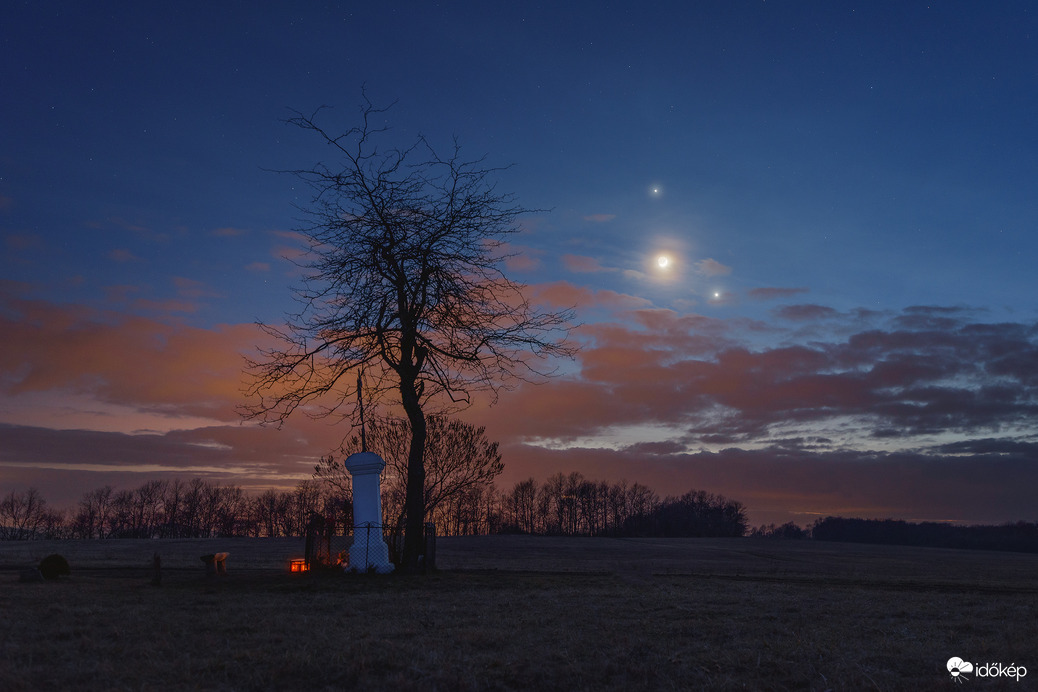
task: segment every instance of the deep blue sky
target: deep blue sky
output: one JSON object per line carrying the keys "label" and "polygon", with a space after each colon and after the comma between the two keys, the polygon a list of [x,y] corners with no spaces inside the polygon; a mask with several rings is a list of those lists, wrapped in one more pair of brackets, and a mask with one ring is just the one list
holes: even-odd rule
{"label": "deep blue sky", "polygon": [[[497,182],[537,212],[526,218],[511,275],[544,291],[593,297],[580,305],[583,322],[659,338],[661,326],[622,313],[632,308],[666,309],[692,342],[644,347],[669,350],[666,368],[689,359],[725,365],[721,350],[738,346],[762,355],[796,344],[830,355],[863,332],[969,334],[976,324],[1014,326],[1021,363],[1033,356],[1038,203],[1038,20],[1030,2],[756,2],[332,3],[299,9],[279,3],[6,3],[0,38],[0,224],[6,320],[25,329],[45,322],[61,342],[101,324],[142,335],[140,344],[170,344],[187,329],[221,336],[254,320],[278,321],[290,303],[292,229],[308,193],[296,180],[269,170],[310,166],[330,154],[314,138],[281,122],[292,113],[329,105],[321,120],[333,130],[354,126],[363,85],[374,102],[388,105],[393,140],[406,146],[421,132],[442,147],[456,135],[466,153],[504,167]],[[917,453],[935,444],[1004,437],[1031,445],[1034,396],[1024,367],[996,377],[992,366],[970,375],[954,368],[931,374],[927,391],[959,385],[970,396],[1007,377],[1021,390],[984,399],[988,415],[962,422],[956,411],[920,427],[889,409],[852,410],[846,402],[807,401],[758,419],[730,401],[701,402],[674,421],[640,408],[630,413],[638,444],[654,424],[687,452],[774,449],[787,433],[805,451],[804,410],[828,411],[825,449]],[[187,397],[116,396],[103,366],[32,379],[48,369],[25,353],[35,333],[3,361],[1,421],[18,426],[138,431],[138,414],[171,419],[146,425],[152,431],[199,425],[199,410],[178,410]],[[593,422],[553,431],[501,429],[502,439],[596,446],[592,439],[624,439],[625,427]],[[819,364],[815,375],[876,371],[890,356],[869,351],[872,360]],[[640,462],[632,456],[608,468],[583,461],[586,474],[639,476]],[[873,396],[901,396],[917,379],[872,385]],[[927,340],[911,357],[930,364],[950,347]],[[584,355],[575,371],[576,385],[594,386],[592,355]],[[666,276],[652,270],[652,259],[664,250],[677,262]],[[671,392],[645,395],[681,409],[692,396]],[[8,452],[27,483],[38,460]],[[733,415],[758,422],[737,435],[719,421]],[[622,347],[602,334],[584,336],[589,347]],[[953,406],[916,393],[904,406]],[[569,471],[570,458],[528,467]],[[991,410],[1013,403],[1005,428]],[[738,477],[715,481],[740,498]],[[230,402],[212,419],[231,426]],[[722,429],[728,437],[707,439],[694,431]],[[132,425],[111,422],[131,410]],[[956,350],[959,364],[976,358]]]}
{"label": "deep blue sky", "polygon": [[[467,151],[516,168],[500,179],[527,206],[552,210],[545,222],[554,232],[538,246],[553,255],[579,239],[606,261],[642,251],[638,237],[677,235],[694,250],[733,268],[730,288],[802,285],[833,305],[886,307],[932,302],[1034,309],[1028,262],[1035,255],[1038,165],[1033,103],[1038,55],[1030,3],[761,3],[592,3],[461,3],[359,4],[303,11],[251,3],[176,3],[164,9],[132,3],[28,3],[9,7],[4,36],[3,189],[7,232],[44,237],[50,268],[86,279],[83,291],[96,291],[113,277],[105,255],[116,247],[239,298],[205,314],[215,320],[233,320],[253,285],[228,271],[269,256],[255,236],[234,242],[212,238],[214,229],[286,230],[294,226],[292,181],[263,170],[303,166],[324,155],[313,140],[281,123],[290,108],[309,112],[324,103],[335,107],[327,122],[352,125],[363,83],[376,103],[398,102],[389,119],[405,143],[419,130],[441,143],[456,134]],[[132,284],[147,278],[157,298],[165,294],[153,264],[127,276]],[[10,267],[10,278],[54,282],[34,269]],[[588,229],[580,219],[593,214],[616,214],[612,223]],[[128,227],[180,241],[153,252],[155,239]],[[644,191],[653,183],[663,187],[664,197],[650,201]]]}

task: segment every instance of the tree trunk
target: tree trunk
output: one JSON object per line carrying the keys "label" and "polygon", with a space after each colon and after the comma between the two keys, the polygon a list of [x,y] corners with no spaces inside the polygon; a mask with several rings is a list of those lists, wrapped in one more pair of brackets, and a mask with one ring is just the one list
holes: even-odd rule
{"label": "tree trunk", "polygon": [[408,460],[408,472],[404,508],[406,517],[404,543],[401,570],[407,573],[417,572],[424,539],[425,501],[424,487],[425,481],[424,455],[427,432],[426,421],[414,383],[405,383],[401,382],[402,403],[410,423],[411,439]]}

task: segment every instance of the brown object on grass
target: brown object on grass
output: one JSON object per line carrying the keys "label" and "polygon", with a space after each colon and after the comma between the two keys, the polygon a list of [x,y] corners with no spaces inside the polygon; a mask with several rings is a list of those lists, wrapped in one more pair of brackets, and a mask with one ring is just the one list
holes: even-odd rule
{"label": "brown object on grass", "polygon": [[229,552],[220,552],[218,553],[204,555],[200,557],[201,561],[206,564],[206,576],[227,575],[226,566],[226,562]]}

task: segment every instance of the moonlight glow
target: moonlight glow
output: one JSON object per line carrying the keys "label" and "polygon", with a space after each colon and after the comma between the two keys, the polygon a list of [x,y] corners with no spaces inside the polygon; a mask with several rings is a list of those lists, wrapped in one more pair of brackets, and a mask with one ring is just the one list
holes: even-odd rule
{"label": "moonlight glow", "polygon": [[666,269],[670,266],[671,262],[670,258],[665,255],[660,255],[657,259],[657,264],[660,269]]}

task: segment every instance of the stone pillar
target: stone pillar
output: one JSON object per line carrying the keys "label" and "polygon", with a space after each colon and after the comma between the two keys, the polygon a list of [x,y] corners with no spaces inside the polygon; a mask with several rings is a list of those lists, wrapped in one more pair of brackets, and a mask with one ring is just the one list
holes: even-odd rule
{"label": "stone pillar", "polygon": [[353,532],[354,540],[349,552],[349,566],[363,572],[373,570],[380,573],[392,572],[394,568],[388,557],[388,547],[382,537],[382,520],[380,486],[380,475],[386,464],[380,456],[372,452],[361,452],[350,455],[344,462],[344,466],[351,473],[353,486]]}

